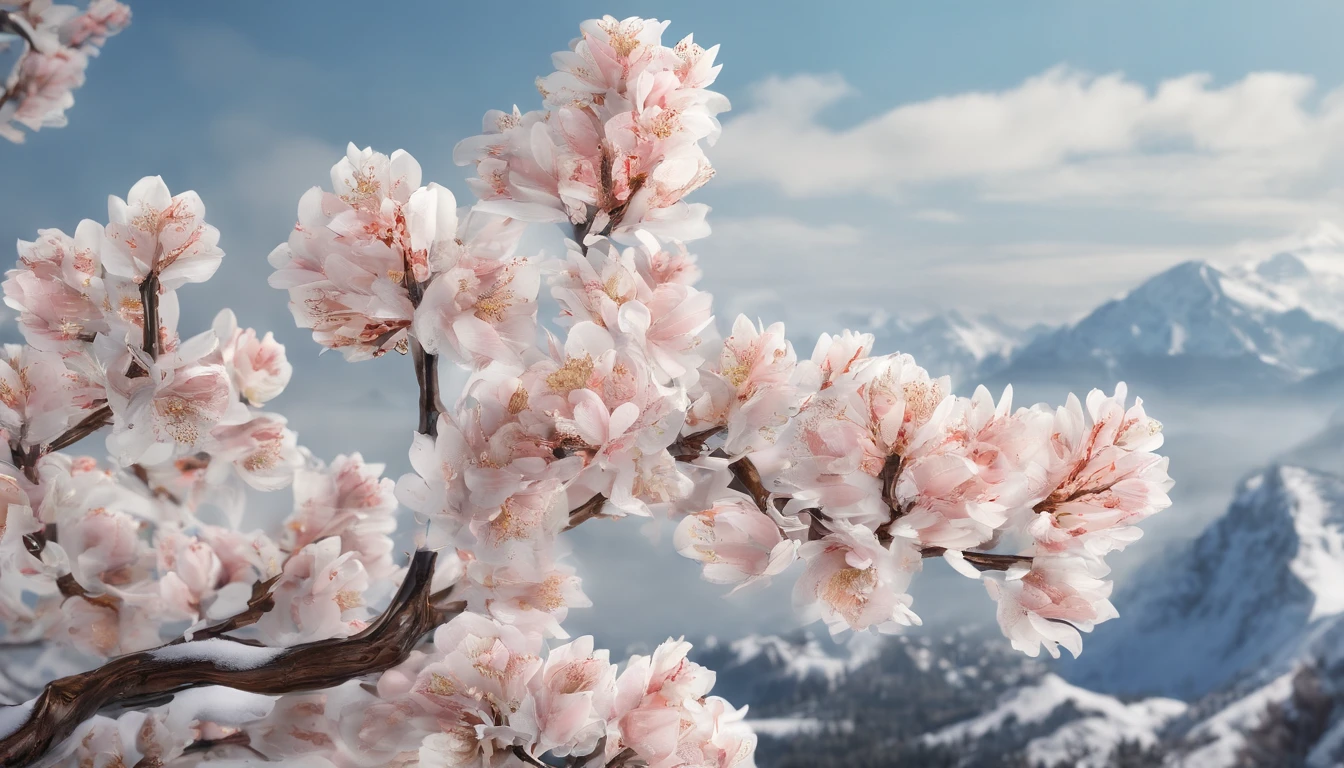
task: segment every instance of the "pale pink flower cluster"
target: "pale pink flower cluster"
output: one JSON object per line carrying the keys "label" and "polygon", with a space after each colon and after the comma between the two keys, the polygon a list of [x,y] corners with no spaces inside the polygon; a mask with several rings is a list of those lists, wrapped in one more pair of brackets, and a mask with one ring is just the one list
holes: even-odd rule
{"label": "pale pink flower cluster", "polygon": [[364,600],[364,593],[369,589],[370,575],[355,551],[344,550],[340,538],[332,537],[316,541],[296,551],[286,562],[279,581],[272,591],[276,606],[261,617],[256,626],[263,641],[272,646],[291,646],[311,641],[354,634],[365,627],[370,614]]}
{"label": "pale pink flower cluster", "polygon": [[633,17],[621,20],[609,16],[583,23],[571,49],[553,55],[556,71],[537,81],[545,109],[526,113],[491,111],[484,117],[483,134],[460,142],[453,153],[459,165],[475,164],[477,175],[469,184],[483,202],[482,209],[529,221],[571,223],[581,232],[632,239],[639,229],[665,238],[687,240],[707,234],[704,204],[688,204],[682,199],[710,179],[714,173],[700,143],[713,144],[721,131],[716,115],[730,108],[726,97],[709,90],[721,67],[714,64],[718,46],[704,50],[689,36],[670,49],[660,41],[668,22]]}
{"label": "pale pink flower cluster", "polygon": [[253,743],[273,758],[292,760],[322,755],[336,765],[527,766],[518,755],[593,756],[606,763],[629,748],[650,768],[746,768],[753,765],[754,735],[742,720],[743,713],[710,693],[715,674],[686,658],[691,644],[669,639],[650,656],[633,656],[620,673],[605,650],[595,650],[592,637],[582,637],[543,653],[539,636],[469,612],[438,628],[427,651],[413,651],[407,660],[378,678],[375,695],[348,685],[322,694],[304,694],[282,697],[269,717],[245,727]]}
{"label": "pale pink flower cluster", "polygon": [[[13,465],[0,466],[0,622],[7,640],[41,638],[96,658],[143,649],[244,611],[257,584],[276,577],[272,595],[277,606],[254,631],[276,643],[287,644],[357,632],[371,613],[364,596],[391,593],[396,505],[392,481],[354,455],[324,466],[302,449],[282,416],[259,408],[282,392],[293,373],[282,346],[270,335],[239,327],[231,311],[222,312],[208,331],[186,339],[178,333],[177,287],[209,278],[222,260],[217,231],[204,221],[204,206],[194,193],[172,195],[161,179],[152,176],[137,183],[125,200],[111,198],[108,226],[84,220],[71,238],[58,230],[41,230],[36,241],[19,243],[19,265],[5,276],[4,292],[28,344],[6,346],[0,358],[0,427]],[[273,492],[295,484],[295,512],[280,532],[240,531],[247,488]],[[107,426],[111,468],[89,458],[71,458],[52,450],[97,431]]]}
{"label": "pale pink flower cluster", "polygon": [[337,456],[330,465],[299,469],[294,480],[294,511],[285,523],[285,543],[292,552],[324,539],[333,538],[339,542],[338,552],[352,553],[357,561],[375,578],[387,577],[394,568],[392,557],[393,542],[389,536],[396,528],[397,501],[394,494],[394,481],[382,477],[383,464],[366,464],[360,454]]}
{"label": "pale pink flower cluster", "polygon": [[1095,391],[1088,398],[1089,423],[1076,397],[1056,412],[1044,406],[1013,410],[1010,390],[997,402],[981,387],[969,398],[951,395],[946,379],[933,379],[906,355],[863,357],[863,341],[844,337],[821,340],[806,379],[817,385],[762,466],[773,467],[773,490],[790,495],[787,510],[801,512],[809,522],[792,534],[810,541],[799,550],[808,565],[795,596],[804,607],[817,608],[833,630],[917,622],[907,595],[892,603],[889,592],[901,593],[924,556],[941,554],[963,573],[979,578],[980,569],[962,553],[1009,550],[1019,561],[985,575],[991,596],[1000,602],[1000,622],[1015,646],[1034,656],[1042,644],[1054,655],[1060,642],[1077,654],[1082,643],[1078,633],[1114,616],[1103,556],[1139,538],[1134,524],[1169,505],[1166,460],[1151,452],[1161,445],[1160,425],[1148,418],[1139,403],[1126,410],[1123,384],[1112,398]]}
{"label": "pale pink flower cluster", "polygon": [[24,47],[12,70],[0,85],[0,136],[20,144],[26,137],[20,126],[35,132],[45,127],[61,127],[67,124],[66,112],[74,103],[73,91],[83,85],[89,58],[97,56],[106,39],[124,29],[130,22],[130,8],[114,0],[92,0],[82,13],[74,6],[53,4],[45,1],[20,3],[16,9],[0,13],[0,32],[18,32]]}
{"label": "pale pink flower cluster", "polygon": [[463,362],[513,356],[534,342],[536,293],[539,279],[533,264],[512,256],[521,229],[510,221],[478,211],[458,217],[453,193],[435,184],[421,186],[421,166],[401,149],[389,156],[350,145],[346,157],[332,168],[332,193],[314,187],[300,201],[298,223],[288,242],[277,247],[270,256],[272,286],[290,291],[290,307],[299,326],[312,329],[314,340],[354,361],[379,356],[390,350],[407,351],[409,328],[415,323],[418,337],[427,349]]}

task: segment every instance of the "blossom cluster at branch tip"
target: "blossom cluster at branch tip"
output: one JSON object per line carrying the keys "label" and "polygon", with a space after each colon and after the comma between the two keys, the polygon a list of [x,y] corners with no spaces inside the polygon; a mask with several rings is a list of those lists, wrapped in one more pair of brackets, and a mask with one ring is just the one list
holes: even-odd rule
{"label": "blossom cluster at branch tip", "polygon": [[20,144],[26,139],[22,127],[34,132],[46,127],[64,127],[67,123],[66,111],[74,105],[73,92],[82,86],[90,59],[97,56],[108,38],[124,30],[132,18],[129,7],[115,0],[91,0],[83,11],[72,5],[54,4],[47,0],[19,0],[0,4],[0,34],[9,38],[0,37],[0,51],[11,45],[23,46],[11,70],[0,84],[0,137]]}
{"label": "blossom cluster at branch tip", "polygon": [[668,22],[631,17],[620,21],[610,16],[584,22],[570,50],[552,55],[556,71],[537,79],[544,109],[526,112],[493,110],[485,115],[482,134],[459,142],[453,155],[458,164],[477,167],[470,185],[484,209],[529,221],[569,223],[587,234],[611,234],[621,241],[632,240],[640,230],[668,239],[688,240],[708,234],[705,205],[686,203],[683,198],[707,182],[714,173],[701,144],[713,144],[721,130],[716,116],[729,108],[728,99],[709,89],[722,66],[714,64],[719,46],[704,50],[689,35],[671,48],[661,43]]}

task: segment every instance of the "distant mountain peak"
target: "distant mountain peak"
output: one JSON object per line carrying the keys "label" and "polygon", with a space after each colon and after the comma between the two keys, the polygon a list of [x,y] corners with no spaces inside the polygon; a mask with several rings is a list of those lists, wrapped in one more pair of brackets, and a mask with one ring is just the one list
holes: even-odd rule
{"label": "distant mountain peak", "polygon": [[841,314],[840,322],[852,330],[874,334],[875,351],[880,354],[899,352],[909,353],[934,376],[951,375],[955,384],[963,384],[975,378],[975,373],[983,368],[1001,366],[1013,351],[1044,330],[1040,327],[1022,329],[993,315],[985,314],[973,317],[954,309],[916,319],[897,316],[882,308],[849,310]]}
{"label": "distant mountain peak", "polygon": [[1300,280],[1311,279],[1311,270],[1303,259],[1293,252],[1285,251],[1276,254],[1260,262],[1254,266],[1254,272],[1264,279],[1274,281]]}
{"label": "distant mountain peak", "polygon": [[1101,305],[1078,322],[1042,336],[1014,353],[1006,372],[1035,377],[1090,361],[1108,366],[1107,373],[1133,379],[1132,370],[1153,378],[1201,382],[1196,364],[1205,363],[1212,381],[1239,377],[1248,381],[1296,379],[1344,365],[1344,245],[1336,245],[1337,228],[1312,237],[1313,245],[1280,252],[1265,259],[1221,268],[1204,261],[1184,261],[1154,276],[1122,296]]}

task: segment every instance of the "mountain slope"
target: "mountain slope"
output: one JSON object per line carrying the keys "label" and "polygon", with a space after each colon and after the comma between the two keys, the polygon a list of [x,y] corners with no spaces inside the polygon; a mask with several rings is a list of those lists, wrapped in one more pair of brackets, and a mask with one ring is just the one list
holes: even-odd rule
{"label": "mountain slope", "polygon": [[1157,744],[1161,733],[1173,720],[1186,712],[1188,706],[1179,700],[1154,698],[1127,704],[1115,698],[1071,685],[1051,673],[1032,685],[1020,687],[1003,696],[994,707],[974,718],[946,727],[926,736],[923,741],[929,745],[959,747],[969,766],[976,761],[975,754],[1022,749],[1030,765],[1068,764],[1081,768],[1103,768],[1116,748],[1128,743],[1143,749]]}
{"label": "mountain slope", "polygon": [[1062,673],[1076,684],[1110,693],[1195,697],[1213,691],[1244,675],[1283,667],[1283,660],[1293,658],[1319,619],[1344,612],[1344,481],[1335,476],[1295,467],[1272,467],[1245,480],[1228,511],[1190,545],[1166,557],[1123,590],[1114,600],[1124,619],[1098,629],[1080,660],[1062,666]]}
{"label": "mountain slope", "polygon": [[1183,262],[1151,278],[1123,296],[1102,304],[1078,322],[1041,336],[1014,352],[999,376],[993,367],[980,369],[981,377],[1026,379],[1119,378],[1164,384],[1242,389],[1248,386],[1275,385],[1344,367],[1344,232],[1326,224],[1296,248],[1263,259],[1220,269],[1204,261]]}

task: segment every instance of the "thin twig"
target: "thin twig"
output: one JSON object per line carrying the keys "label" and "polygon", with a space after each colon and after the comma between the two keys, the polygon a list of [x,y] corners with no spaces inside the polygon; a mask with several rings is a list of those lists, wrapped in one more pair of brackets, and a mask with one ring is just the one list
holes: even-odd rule
{"label": "thin twig", "polygon": [[738,489],[751,496],[762,513],[768,512],[770,495],[764,486],[759,471],[750,458],[744,456],[730,464],[729,468],[734,476],[735,480],[733,485],[741,485]]}
{"label": "thin twig", "polygon": [[251,597],[248,601],[247,608],[218,624],[195,631],[189,640],[184,636],[174,640],[168,645],[174,645],[186,642],[222,637],[227,633],[256,623],[267,612],[274,608],[274,598],[272,590],[283,574],[278,574],[270,579],[254,583]]}
{"label": "thin twig", "polygon": [[601,510],[608,499],[603,494],[596,494],[570,513],[569,521],[564,530],[571,530],[589,519],[601,516]]}
{"label": "thin twig", "polygon": [[520,745],[515,745],[512,750],[513,754],[527,764],[541,768],[551,768],[534,757],[530,754]]}
{"label": "thin twig", "polygon": [[[970,551],[963,551],[962,554],[964,559],[980,571],[1005,571],[1017,565],[1030,564],[1034,561],[1031,556],[995,554]],[[925,547],[920,551],[923,558],[941,557],[947,550],[942,547]]]}
{"label": "thin twig", "polygon": [[[761,480],[758,470],[748,457],[741,457],[728,466],[735,478],[729,487],[751,496],[763,514],[767,512],[770,496]],[[1034,562],[1031,556],[995,554],[963,550],[964,559],[980,571],[1005,571],[1015,566]],[[893,520],[900,516],[898,506],[894,506],[888,499],[894,497],[894,485],[901,468],[900,457],[889,457],[879,476],[883,486],[883,498],[893,510]],[[810,508],[801,511],[809,516],[808,541],[822,540],[830,532],[824,524],[831,519],[819,508]],[[924,547],[921,552],[923,558],[941,557],[947,550],[941,547]],[[890,544],[893,537],[885,524],[876,534],[883,546]],[[685,462],[692,461],[700,455],[673,450],[675,460]],[[684,446],[691,440],[704,433],[697,433],[680,439],[672,445],[674,450]],[[778,503],[788,497],[775,496]],[[700,439],[699,443],[702,451],[704,441]]]}
{"label": "thin twig", "polygon": [[692,461],[703,456],[705,444],[710,438],[725,430],[725,426],[717,426],[711,428],[680,437],[669,446],[668,450],[676,461]]}
{"label": "thin twig", "polygon": [[143,313],[142,334],[142,348],[152,360],[157,360],[161,352],[159,305],[159,292],[160,282],[156,272],[151,271],[149,275],[142,281],[139,288]]}
{"label": "thin twig", "polygon": [[113,414],[110,406],[105,405],[91,413],[47,446],[47,453],[61,450],[72,445],[111,423]]}
{"label": "thin twig", "polygon": [[250,735],[245,731],[239,731],[218,739],[202,740],[195,741],[184,749],[184,754],[189,754],[201,752],[207,752],[218,747],[227,746],[236,746],[247,750],[262,760],[269,761],[266,755],[251,745]]}

